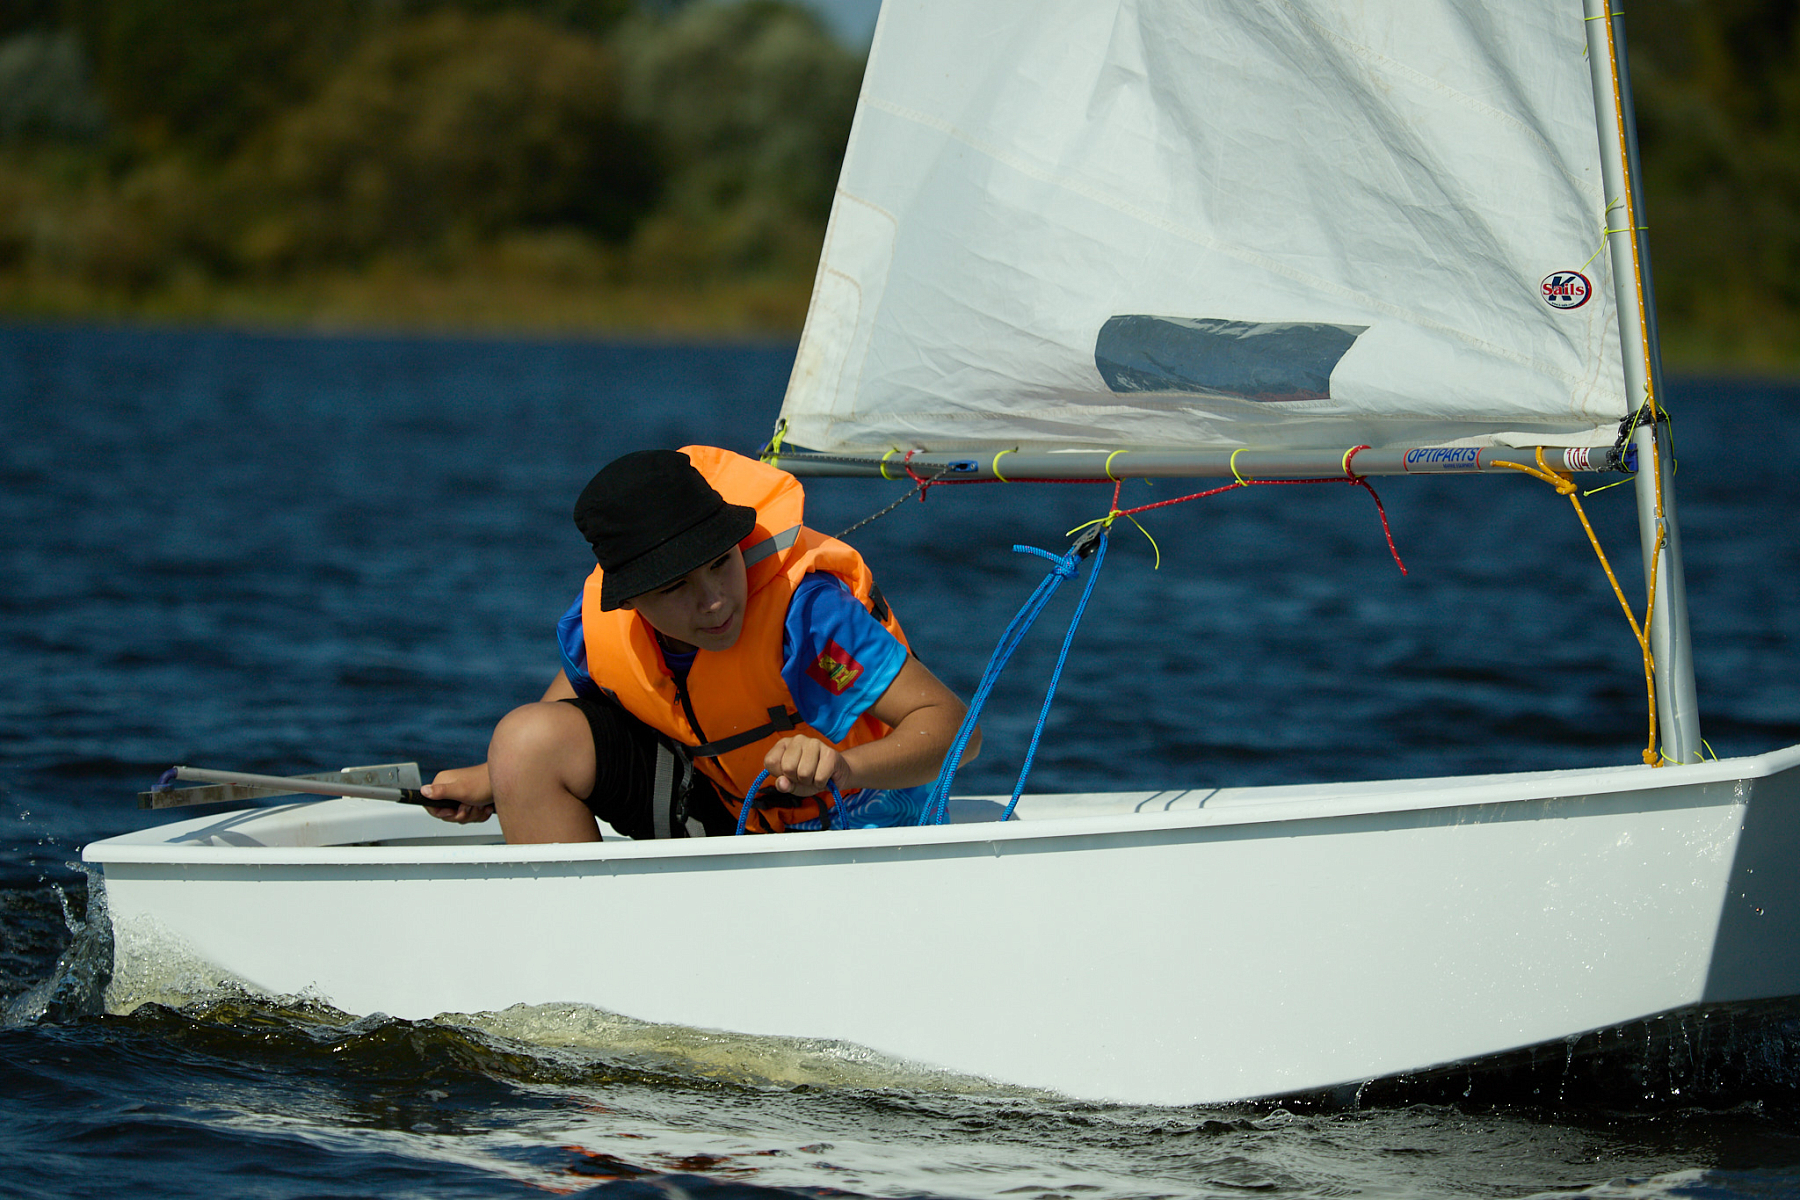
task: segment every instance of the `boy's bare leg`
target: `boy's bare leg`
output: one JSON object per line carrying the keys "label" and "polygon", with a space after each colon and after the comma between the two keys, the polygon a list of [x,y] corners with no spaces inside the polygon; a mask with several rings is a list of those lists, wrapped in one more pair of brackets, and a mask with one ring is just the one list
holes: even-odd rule
{"label": "boy's bare leg", "polygon": [[597,822],[583,800],[593,789],[596,768],[593,735],[585,715],[575,705],[542,701],[514,709],[498,723],[490,743],[488,761],[495,806],[506,841],[512,844],[597,841],[600,837]]}

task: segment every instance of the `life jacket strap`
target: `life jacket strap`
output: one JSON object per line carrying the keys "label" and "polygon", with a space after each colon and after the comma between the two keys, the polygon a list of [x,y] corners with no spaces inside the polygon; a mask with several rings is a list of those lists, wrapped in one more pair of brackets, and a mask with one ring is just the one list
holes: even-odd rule
{"label": "life jacket strap", "polygon": [[779,705],[768,709],[769,722],[762,726],[725,738],[699,745],[688,750],[690,757],[716,757],[755,743],[773,733],[787,731],[799,727],[798,714]]}
{"label": "life jacket strap", "polygon": [[[769,721],[765,724],[729,737],[703,743],[686,751],[691,758],[717,757],[755,743],[773,733],[784,732],[797,728],[799,724],[798,713],[781,706],[768,708]],[[772,535],[742,551],[744,564],[747,568],[796,544],[803,527],[796,525]],[[891,614],[888,603],[878,587],[872,584],[868,604],[872,616],[884,626]],[[691,725],[699,732],[698,723],[685,692],[678,682],[678,690]]]}

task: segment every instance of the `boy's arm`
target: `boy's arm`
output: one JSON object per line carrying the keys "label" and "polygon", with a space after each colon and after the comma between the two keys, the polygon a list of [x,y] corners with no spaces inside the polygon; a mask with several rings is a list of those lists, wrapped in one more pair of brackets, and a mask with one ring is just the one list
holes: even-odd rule
{"label": "boy's arm", "polygon": [[[893,728],[884,738],[842,751],[808,735],[783,739],[770,749],[764,764],[776,789],[802,797],[825,791],[828,781],[834,781],[840,790],[905,788],[927,783],[935,779],[967,711],[962,701],[915,658],[909,655],[897,675],[866,713]],[[974,730],[961,761],[971,761],[980,750],[980,728]]]}
{"label": "boy's arm", "polygon": [[[487,763],[446,770],[436,774],[432,782],[421,787],[421,794],[429,799],[442,801],[441,805],[428,806],[427,811],[440,819],[454,823],[479,823],[486,820],[493,812],[493,794]],[[541,698],[545,702],[575,697],[576,693],[565,672],[560,669]]]}

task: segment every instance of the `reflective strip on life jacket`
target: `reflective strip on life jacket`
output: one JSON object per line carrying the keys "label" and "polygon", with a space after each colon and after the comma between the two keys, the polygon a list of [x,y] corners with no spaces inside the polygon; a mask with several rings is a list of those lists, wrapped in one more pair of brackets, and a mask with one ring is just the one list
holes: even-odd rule
{"label": "reflective strip on life jacket", "polygon": [[796,525],[741,550],[746,569],[776,553],[790,548],[797,542],[802,526]]}

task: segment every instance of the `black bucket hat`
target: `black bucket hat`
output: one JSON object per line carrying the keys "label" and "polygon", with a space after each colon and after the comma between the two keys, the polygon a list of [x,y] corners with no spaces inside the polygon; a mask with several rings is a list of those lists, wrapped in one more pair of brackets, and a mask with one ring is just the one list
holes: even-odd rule
{"label": "black bucket hat", "polygon": [[593,477],[574,506],[574,522],[589,542],[604,573],[601,600],[602,610],[614,610],[627,600],[656,589],[719,557],[751,533],[757,516],[753,507],[728,504],[680,451],[650,450],[628,453],[609,464]]}

